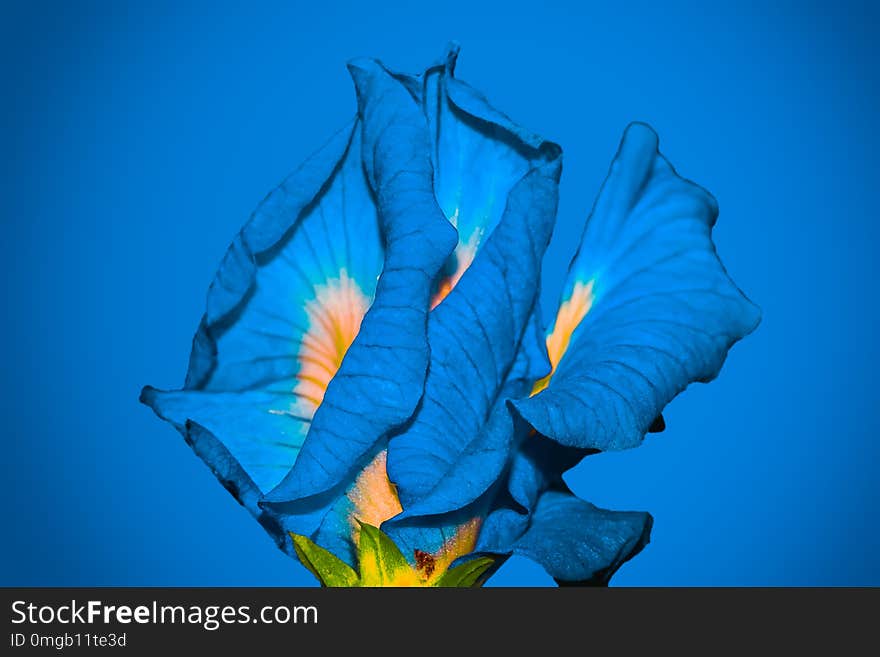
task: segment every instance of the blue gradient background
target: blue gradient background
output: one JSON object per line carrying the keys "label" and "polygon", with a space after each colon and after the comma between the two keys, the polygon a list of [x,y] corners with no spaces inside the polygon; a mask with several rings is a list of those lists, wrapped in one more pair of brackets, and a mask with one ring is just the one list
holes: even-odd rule
{"label": "blue gradient background", "polygon": [[[765,311],[759,331],[735,348],[716,383],[692,388],[667,408],[667,433],[650,437],[639,450],[591,457],[568,476],[577,493],[609,508],[651,510],[656,520],[652,543],[614,580],[621,585],[880,585],[878,486],[877,293],[878,85],[877,8],[846,3],[733,4],[709,11],[697,3],[625,4],[470,2],[421,3],[288,2],[249,10],[205,6],[4,3],[0,23],[2,77],[2,284],[3,536],[0,546],[0,585],[299,585],[313,580],[281,553],[174,432],[136,402],[141,385],[179,386],[208,284],[231,238],[263,195],[353,114],[356,105],[344,64],[353,55],[375,55],[399,69],[416,71],[438,56],[450,38],[463,44],[459,73],[522,124],[564,145],[565,165],[558,227],[545,264],[546,305],[552,306],[587,213],[627,122],[645,120],[659,131],[663,151],[683,174],[709,188],[721,203],[715,243],[734,279]],[[550,584],[538,566],[512,559],[493,581],[499,584]]]}

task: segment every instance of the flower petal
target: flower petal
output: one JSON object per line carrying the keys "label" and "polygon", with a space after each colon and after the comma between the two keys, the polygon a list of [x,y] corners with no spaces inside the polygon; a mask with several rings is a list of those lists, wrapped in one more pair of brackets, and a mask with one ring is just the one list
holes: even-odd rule
{"label": "flower petal", "polygon": [[541,493],[551,488],[558,488],[563,485],[562,474],[577,464],[585,455],[584,450],[562,445],[533,432],[528,432],[520,441],[513,456],[507,476],[508,490],[515,502],[529,512],[533,511]]}
{"label": "flower petal", "polygon": [[489,496],[485,495],[472,504],[456,511],[435,516],[425,516],[413,517],[398,521],[384,523],[382,529],[399,547],[408,560],[416,565],[418,553],[430,555],[434,575],[440,576],[461,557],[466,557],[475,551],[483,520],[487,513]]}
{"label": "flower petal", "polygon": [[542,565],[551,576],[563,583],[605,584],[622,564],[637,554],[649,542],[652,520],[649,513],[608,511],[599,508],[567,492],[552,490],[542,494],[523,534],[514,539],[516,532],[522,525],[522,516],[509,510],[497,511],[486,522],[492,521],[494,528],[482,534],[478,551],[487,553],[514,554],[527,557]]}
{"label": "flower petal", "polygon": [[558,156],[528,173],[511,191],[503,217],[486,242],[484,248],[453,291],[431,314],[428,325],[431,361],[421,406],[411,425],[389,442],[389,476],[396,485],[406,515],[429,515],[454,510],[474,500],[498,478],[506,462],[514,425],[504,398],[526,394],[532,381],[508,381],[525,330],[530,324],[539,288],[541,259],[549,241],[555,219],[560,163]]}
{"label": "flower petal", "polygon": [[433,305],[439,304],[457,283],[475,258],[477,253],[501,220],[511,191],[527,173],[542,162],[558,157],[558,147],[516,125],[506,116],[491,106],[482,94],[453,76],[459,48],[453,45],[449,50],[444,64],[428,69],[424,76],[421,92],[423,108],[429,124],[435,193],[439,205],[458,231],[459,237],[455,251],[446,264],[433,299]]}
{"label": "flower petal", "polygon": [[164,392],[146,387],[141,398],[161,417],[172,422],[229,489],[258,518],[264,517],[256,502],[259,496],[275,487],[294,463],[315,411],[323,399],[324,393],[374,296],[384,252],[375,206],[360,161],[360,130],[354,121],[294,172],[262,202],[229,249],[209,289],[206,312],[195,337],[184,391]]}
{"label": "flower petal", "polygon": [[354,565],[362,522],[377,527],[387,519],[400,513],[401,509],[397,494],[386,473],[386,451],[381,450],[368,460],[352,482],[344,482],[326,493],[301,500],[277,505],[267,505],[284,525],[310,534],[315,541],[349,563]]}
{"label": "flower petal", "polygon": [[[361,317],[349,318],[341,312],[347,305],[357,305],[360,316],[372,301],[383,260],[383,249],[376,209],[360,165],[360,131],[356,122],[341,132],[265,198],[228,251],[209,290],[205,317],[196,337],[185,388],[227,391],[253,389],[291,392],[303,384],[300,375],[308,359],[321,361],[332,372],[325,374],[325,384],[348,345],[329,344],[317,327],[347,343],[356,331]],[[342,281],[349,281],[339,296],[322,303],[321,291]],[[309,311],[308,302],[329,306],[323,315]]]}
{"label": "flower petal", "polygon": [[[386,474],[386,451],[381,451],[371,458],[352,483],[340,486],[326,494],[282,505],[268,505],[274,509],[283,508],[283,513],[273,515],[290,531],[309,534],[318,543],[352,565],[356,564],[356,539],[358,532],[358,519],[373,525],[380,525],[386,518],[383,528],[401,540],[403,545],[426,552],[439,551],[447,537],[454,535],[456,528],[484,515],[488,504],[484,495],[478,510],[474,504],[468,512],[455,512],[448,517],[417,518],[407,527],[396,527],[409,522],[401,510],[396,487],[392,486]],[[517,359],[507,379],[526,391],[531,383],[549,370],[543,342],[543,331],[537,318],[541,312],[535,312],[521,343]],[[497,404],[493,423],[496,432],[503,429],[502,421],[512,424],[513,420],[505,404]],[[446,483],[453,488],[463,485],[470,490],[470,484],[451,476]],[[507,452],[499,449],[499,454],[506,458]],[[506,434],[501,439],[510,440]],[[545,440],[548,445],[556,444]],[[453,495],[462,495],[453,491]]]}
{"label": "flower petal", "polygon": [[[191,444],[199,442],[189,431],[186,422],[197,423],[202,438],[206,430],[219,442],[258,491],[268,490],[285,474],[294,460],[305,437],[303,429],[307,424],[282,411],[274,413],[265,410],[290,408],[299,401],[293,394],[262,391],[247,391],[227,393],[185,390],[166,392],[147,387],[142,394],[142,400],[153,408],[157,414],[180,430]],[[209,454],[200,454],[213,469],[216,465]]]}
{"label": "flower petal", "polygon": [[642,123],[629,126],[586,226],[579,251],[573,261],[555,326],[547,340],[554,371],[551,378],[536,385],[536,396],[514,403],[518,411],[538,432],[566,445],[605,450],[637,446],[666,404],[693,381],[709,381],[717,375],[731,345],[757,327],[760,313],[731,281],[718,258],[710,234],[718,211],[714,198],[702,188],[679,177],[666,159],[657,151],[657,134]]}
{"label": "flower petal", "polygon": [[377,200],[386,247],[385,260],[374,303],[361,324],[359,333],[327,391],[298,458],[288,475],[267,497],[266,504],[283,504],[323,493],[343,483],[351,482],[390,430],[407,422],[421,398],[428,362],[426,322],[432,285],[440,268],[454,247],[455,233],[437,205],[433,192],[427,126],[418,103],[409,93],[378,61],[360,60],[349,65],[358,93],[359,111],[363,125],[362,161]]}

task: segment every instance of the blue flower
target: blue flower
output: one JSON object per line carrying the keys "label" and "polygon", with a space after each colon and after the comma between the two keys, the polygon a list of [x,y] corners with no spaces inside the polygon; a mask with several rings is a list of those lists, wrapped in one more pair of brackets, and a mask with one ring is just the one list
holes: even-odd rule
{"label": "blue flower", "polygon": [[[296,555],[321,577],[319,561],[339,571],[324,583],[436,584],[483,581],[483,567],[452,578],[451,565],[481,562],[491,572],[513,553],[537,560],[557,581],[602,583],[648,542],[652,520],[647,513],[606,511],[579,499],[566,488],[561,475],[590,453],[634,447],[661,424],[663,407],[692,382],[714,379],[732,345],[755,328],[760,314],[726,275],[710,237],[718,209],[711,194],[679,176],[660,153],[656,134],[642,123],[629,125],[587,222],[552,326],[545,332],[539,306],[541,261],[554,227],[562,149],[514,124],[476,91],[454,77],[456,50],[418,76],[395,73],[372,59],[349,63],[358,98],[358,116],[265,198],[229,249],[211,286],[182,391],[143,390],[142,400],[176,427],[222,482],[289,554]],[[384,574],[366,564],[396,563]]]}

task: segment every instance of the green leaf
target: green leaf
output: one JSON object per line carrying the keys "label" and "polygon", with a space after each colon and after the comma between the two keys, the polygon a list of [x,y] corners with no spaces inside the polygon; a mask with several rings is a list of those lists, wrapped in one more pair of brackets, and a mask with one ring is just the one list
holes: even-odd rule
{"label": "green leaf", "polygon": [[437,587],[470,587],[482,585],[481,576],[493,565],[494,561],[491,557],[477,557],[453,568],[447,571],[437,583]]}
{"label": "green leaf", "polygon": [[291,533],[294,547],[297,555],[302,564],[312,572],[324,587],[354,587],[359,586],[359,579],[357,573],[348,565],[330,552],[316,544],[305,536]]}
{"label": "green leaf", "polygon": [[365,523],[360,523],[360,535],[358,545],[358,557],[361,580],[361,586],[404,586],[416,584],[414,570],[396,545],[387,535],[377,528]]}

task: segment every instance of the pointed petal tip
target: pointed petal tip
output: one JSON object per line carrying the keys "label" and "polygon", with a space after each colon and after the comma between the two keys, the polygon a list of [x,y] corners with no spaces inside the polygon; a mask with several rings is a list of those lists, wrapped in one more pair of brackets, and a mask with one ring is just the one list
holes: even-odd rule
{"label": "pointed petal tip", "polygon": [[368,72],[374,70],[379,64],[377,60],[373,58],[364,56],[360,56],[349,59],[346,63],[347,69],[353,74],[360,72]]}
{"label": "pointed petal tip", "polygon": [[348,61],[346,65],[353,82],[355,86],[355,90],[359,99],[365,92],[370,82],[375,76],[378,69],[383,67],[376,59],[365,57],[357,57]]}
{"label": "pointed petal tip", "polygon": [[446,47],[446,65],[451,74],[453,71],[459,55],[461,47],[457,41],[451,40]]}

